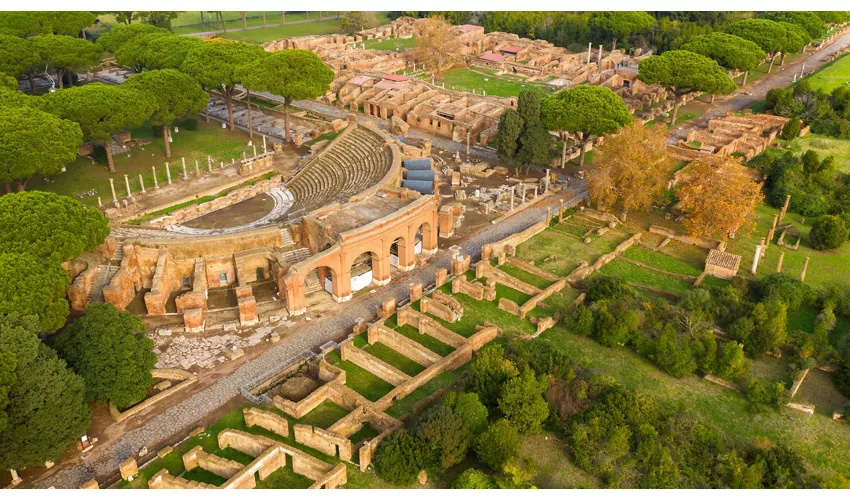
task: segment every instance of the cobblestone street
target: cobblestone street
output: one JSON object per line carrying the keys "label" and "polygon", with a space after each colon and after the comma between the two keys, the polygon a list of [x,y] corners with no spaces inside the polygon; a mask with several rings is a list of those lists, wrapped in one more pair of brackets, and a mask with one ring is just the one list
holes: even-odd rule
{"label": "cobblestone street", "polygon": [[[337,315],[316,321],[288,335],[287,339],[256,358],[247,362],[233,373],[185,400],[177,402],[166,411],[149,419],[137,428],[129,431],[120,438],[104,446],[96,446],[85,462],[60,468],[52,475],[34,484],[40,488],[76,488],[89,479],[109,477],[117,472],[119,463],[129,457],[134,456],[144,447],[153,449],[156,443],[175,438],[189,431],[197,421],[210,414],[240,393],[240,388],[253,386],[298,359],[303,353],[337,337],[352,326],[358,318],[371,318],[382,301],[391,296],[399,300],[408,298],[410,282],[420,281],[427,286],[434,283],[434,274],[437,267],[449,268],[450,255],[443,251],[427,265],[414,271],[387,287],[382,288],[345,308]],[[537,206],[528,209],[471,237],[460,246],[476,261],[483,245],[524,229],[545,217],[546,206]]]}

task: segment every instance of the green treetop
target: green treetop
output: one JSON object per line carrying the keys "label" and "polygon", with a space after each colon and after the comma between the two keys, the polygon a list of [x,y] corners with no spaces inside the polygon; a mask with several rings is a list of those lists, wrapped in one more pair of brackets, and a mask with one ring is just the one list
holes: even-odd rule
{"label": "green treetop", "polygon": [[[18,190],[23,190],[28,179],[35,174],[46,175],[55,175],[65,166],[75,161],[78,149],[82,143],[82,133],[78,124],[30,107],[9,106],[5,103],[0,103],[0,108],[4,118],[0,122],[0,184],[17,183]],[[0,102],[7,91],[11,97],[23,97],[20,103],[29,102],[23,94],[17,91],[5,90],[0,93]],[[17,233],[4,233],[4,241],[0,243],[0,249],[12,236]],[[4,196],[0,201],[1,206],[9,196]],[[7,214],[0,213],[0,220]],[[76,228],[68,227],[72,231]]]}
{"label": "green treetop", "polygon": [[129,40],[118,48],[115,53],[116,62],[124,66],[135,68],[136,72],[141,72],[143,64],[144,57],[150,43],[155,40],[162,38],[170,38],[176,36],[168,32],[151,32],[135,37]]}
{"label": "green treetop", "polygon": [[0,430],[0,468],[7,470],[42,465],[45,461],[54,460],[74,444],[87,431],[90,421],[90,411],[84,399],[85,388],[82,378],[69,369],[64,361],[36,336],[40,331],[36,318],[14,315],[0,316],[0,352],[10,352],[16,357],[15,379],[8,393],[7,422],[5,429]]}
{"label": "green treetop", "polygon": [[38,328],[40,332],[52,333],[63,325],[69,312],[69,306],[65,296],[69,281],[66,271],[56,262],[41,260],[29,254],[0,253],[0,315],[18,312],[25,315],[34,315],[38,317]]}
{"label": "green treetop", "polygon": [[38,52],[30,40],[26,40],[18,37],[7,35],[0,35],[0,72],[4,73],[13,77],[18,77],[25,74],[27,70],[38,63],[41,59]]}
{"label": "green treetop", "polygon": [[43,96],[46,109],[62,118],[78,122],[85,138],[105,147],[110,172],[115,171],[111,150],[108,146],[112,135],[125,129],[137,127],[146,121],[153,111],[153,103],[148,95],[122,85],[110,85],[98,83],[92,83],[86,85],[58,91]]}
{"label": "green treetop", "polygon": [[655,19],[650,15],[645,12],[639,11],[601,11],[591,14],[589,25],[593,28],[597,29],[611,36],[612,40],[612,51],[616,49],[616,45],[618,38],[626,38],[632,34],[647,30],[655,24]]}
{"label": "green treetop", "polygon": [[[586,144],[597,137],[614,132],[632,121],[632,116],[622,99],[607,87],[597,86],[580,86],[557,93],[544,100],[541,109],[543,121],[548,129],[573,133],[578,137],[580,148],[579,165],[583,167]],[[565,165],[566,140],[562,152],[561,167]]]}
{"label": "green treetop", "polygon": [[232,98],[236,91],[236,86],[242,83],[242,73],[239,68],[266,56],[266,52],[259,46],[236,42],[207,42],[197,47],[188,53],[182,65],[181,70],[195,78],[204,88],[221,92],[227,102],[230,131],[235,130],[232,105]]}
{"label": "green treetop", "polygon": [[660,84],[668,88],[675,96],[674,106],[671,121],[671,125],[675,124],[678,108],[680,101],[680,96],[692,92],[701,92],[713,94],[728,94],[735,90],[736,86],[724,70],[717,62],[702,55],[684,50],[665,51],[662,55],[650,57],[641,61],[639,65],[638,78],[648,84]]}
{"label": "green treetop", "polygon": [[150,96],[153,102],[153,112],[149,120],[151,125],[162,127],[164,140],[166,147],[166,158],[171,156],[168,137],[170,136],[169,127],[177,119],[198,113],[206,107],[208,102],[208,96],[203,90],[198,82],[190,76],[175,69],[166,69],[145,72],[134,76],[127,80],[124,85]]}
{"label": "green treetop", "polygon": [[825,34],[827,30],[824,21],[817,13],[809,11],[782,11],[778,12],[769,12],[761,14],[760,17],[766,19],[778,22],[787,22],[802,27],[807,33],[810,38],[818,38]]}
{"label": "green treetop", "polygon": [[195,37],[175,36],[164,36],[151,39],[141,57],[141,62],[147,69],[180,69],[185,59],[189,52],[205,42]]}
{"label": "green treetop", "polygon": [[[30,39],[41,58],[42,62],[53,66],[57,73],[60,89],[63,88],[63,76],[68,72],[86,69],[96,65],[101,59],[103,52],[101,48],[89,41],[64,35],[40,35]],[[70,73],[67,80],[72,83]]]}
{"label": "green treetop", "polygon": [[744,75],[742,86],[746,85],[748,72],[756,68],[766,56],[765,52],[754,42],[729,33],[715,32],[710,34],[696,37],[682,47],[682,49],[700,54],[715,60],[725,69],[743,71]]}
{"label": "green treetop", "polygon": [[287,142],[291,142],[291,133],[289,125],[289,107],[293,101],[315,99],[327,93],[334,78],[333,70],[323,63],[315,53],[305,50],[284,50],[272,54],[261,59],[259,58],[241,68],[237,73],[245,88],[254,91],[269,92],[284,99],[284,113],[286,137]]}
{"label": "green treetop", "polygon": [[785,47],[786,29],[777,22],[766,19],[759,19],[751,18],[735,22],[726,28],[726,32],[751,41],[757,44],[770,58],[768,73],[772,71],[773,64],[778,54],[783,51]]}
{"label": "green treetop", "polygon": [[170,33],[167,29],[160,28],[149,24],[128,24],[116,26],[98,38],[97,44],[107,51],[114,54],[123,44],[136,37],[152,33]]}
{"label": "green treetop", "polygon": [[0,197],[0,234],[6,235],[0,242],[0,252],[26,253],[41,259],[49,259],[59,262],[68,261],[94,249],[103,243],[109,232],[108,220],[99,210],[85,206],[73,198],[48,192],[33,191],[29,192],[10,194]]}

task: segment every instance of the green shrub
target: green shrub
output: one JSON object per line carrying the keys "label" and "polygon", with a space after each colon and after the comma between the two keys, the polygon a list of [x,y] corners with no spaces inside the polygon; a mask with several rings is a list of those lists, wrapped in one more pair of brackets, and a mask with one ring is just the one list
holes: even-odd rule
{"label": "green shrub", "polygon": [[604,299],[617,299],[626,298],[634,296],[634,292],[625,279],[619,276],[607,275],[596,273],[586,280],[586,298],[591,302]]}
{"label": "green shrub", "polygon": [[476,454],[482,461],[494,470],[500,471],[507,462],[511,459],[519,456],[521,442],[519,433],[506,419],[500,419],[489,426],[487,430],[479,437],[476,448]]}
{"label": "green shrub", "polygon": [[789,120],[782,129],[780,136],[783,140],[790,141],[798,137],[800,133],[801,129],[801,120],[795,117]]}
{"label": "green shrub", "polygon": [[427,468],[430,464],[428,459],[429,455],[427,447],[422,440],[409,433],[406,429],[402,428],[384,439],[378,447],[373,461],[377,475],[384,480],[395,485],[407,485],[413,483],[420,470]]}
{"label": "green shrub", "polygon": [[512,378],[505,383],[498,404],[506,419],[520,432],[524,434],[532,434],[540,432],[542,422],[548,417],[549,407],[542,395],[547,386],[545,379],[538,379],[530,368],[526,368],[520,376]]}
{"label": "green shrub", "polygon": [[815,221],[810,232],[810,238],[812,246],[818,250],[830,250],[838,248],[844,244],[848,238],[848,228],[844,221],[841,217],[830,215],[824,215]]}
{"label": "green shrub", "polygon": [[496,408],[502,389],[505,382],[519,374],[517,368],[510,360],[506,359],[504,349],[497,345],[489,345],[479,350],[471,366],[473,377],[473,387],[483,403],[489,408]]}
{"label": "green shrub", "polygon": [[657,340],[655,350],[655,361],[661,368],[674,377],[679,378],[687,374],[693,373],[696,368],[696,364],[686,342],[680,339],[679,335],[675,328],[668,324]]}
{"label": "green shrub", "polygon": [[759,410],[770,407],[778,409],[787,404],[790,400],[790,392],[782,382],[770,382],[763,379],[755,378],[750,378],[744,383],[743,388],[747,399],[754,409]]}
{"label": "green shrub", "polygon": [[462,419],[471,432],[476,435],[484,431],[486,427],[488,419],[488,410],[480,400],[478,394],[474,393],[462,393],[450,392],[445,397],[444,404],[452,410],[455,415]]}
{"label": "green shrub", "polygon": [[496,487],[495,483],[489,475],[479,470],[471,468],[462,472],[457,478],[452,485],[452,489],[492,489]]}
{"label": "green shrub", "polygon": [[417,437],[423,441],[430,451],[440,469],[444,471],[450,467],[459,463],[465,459],[471,440],[471,434],[463,419],[454,414],[449,406],[441,405],[425,414],[417,429]]}

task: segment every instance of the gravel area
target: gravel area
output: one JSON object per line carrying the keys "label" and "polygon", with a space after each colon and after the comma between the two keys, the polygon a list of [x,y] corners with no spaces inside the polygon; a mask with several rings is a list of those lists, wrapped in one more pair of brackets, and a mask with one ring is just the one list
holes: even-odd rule
{"label": "gravel area", "polygon": [[[239,394],[242,387],[250,388],[297,360],[305,351],[313,349],[339,336],[340,332],[348,330],[358,318],[371,318],[378,306],[391,295],[400,300],[408,298],[410,282],[420,281],[427,286],[434,283],[436,267],[449,268],[450,256],[449,252],[441,252],[426,265],[406,275],[401,279],[343,308],[339,314],[316,321],[288,335],[282,342],[255,359],[247,362],[233,373],[185,400],[177,402],[164,412],[151,418],[135,429],[129,431],[120,438],[104,446],[97,445],[84,463],[63,467],[50,476],[36,483],[36,487],[76,488],[89,479],[109,477],[117,472],[120,462],[137,454],[142,447],[153,448],[155,444],[190,430],[196,422],[214,411]],[[524,229],[545,218],[546,206],[536,206],[528,209],[476,234],[460,245],[475,261],[479,259],[482,246]],[[550,198],[551,203],[557,203],[557,198]]]}

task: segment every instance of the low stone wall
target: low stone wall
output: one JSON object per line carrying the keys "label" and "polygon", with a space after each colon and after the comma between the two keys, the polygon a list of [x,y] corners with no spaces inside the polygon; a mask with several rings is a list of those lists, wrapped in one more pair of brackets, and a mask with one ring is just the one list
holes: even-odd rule
{"label": "low stone wall", "polygon": [[561,291],[570,285],[567,284],[566,278],[562,278],[557,281],[538,294],[534,296],[523,304],[520,308],[520,317],[524,319],[526,315],[538,305],[538,304],[552,295]]}
{"label": "low stone wall", "polygon": [[400,370],[378,358],[354,346],[352,342],[347,342],[340,346],[341,357],[343,361],[350,361],[363,368],[385,381],[394,386],[400,385],[411,377]]}
{"label": "low stone wall", "polygon": [[335,489],[346,484],[347,482],[347,466],[343,463],[338,463],[335,467],[325,474],[317,479],[315,481],[308,489]]}
{"label": "low stone wall", "polygon": [[536,295],[542,292],[542,290],[514,277],[503,271],[493,266],[487,261],[482,261],[477,264],[475,271],[477,279],[485,278],[489,280],[493,280],[502,285],[512,288],[528,295]]}
{"label": "low stone wall", "polygon": [[555,281],[561,278],[559,276],[549,272],[534,265],[533,264],[511,256],[506,256],[505,260],[509,264],[522,270],[540,277],[549,281]]}
{"label": "low stone wall", "polygon": [[383,323],[375,323],[369,327],[367,334],[369,344],[382,343],[406,357],[419,364],[427,367],[436,363],[442,358],[420,344],[383,325]]}
{"label": "low stone wall", "polygon": [[566,277],[566,283],[571,284],[581,282],[588,276],[605,265],[639,241],[642,233],[637,233],[621,243],[610,253],[600,256],[592,266],[588,266],[584,263]]}
{"label": "low stone wall", "polygon": [[446,321],[452,323],[460,319],[463,314],[463,307],[456,299],[438,290],[429,296],[425,296],[420,299],[420,310],[424,313],[428,313]]}
{"label": "low stone wall", "polygon": [[417,328],[420,334],[428,335],[445,344],[455,348],[459,348],[467,342],[466,338],[449,329],[444,327],[433,319],[410,307],[406,307],[399,311],[397,317],[398,326],[402,326],[409,324]]}
{"label": "low stone wall", "polygon": [[289,428],[288,421],[284,418],[274,413],[261,410],[260,408],[251,407],[243,410],[243,415],[246,426],[250,428],[256,425],[262,428],[281,436],[285,437],[289,437]]}
{"label": "low stone wall", "polygon": [[121,422],[147,409],[158,402],[191,385],[198,381],[198,377],[187,371],[178,369],[153,369],[151,372],[153,379],[160,378],[175,381],[180,380],[181,382],[148,398],[121,413],[116,406],[110,402],[109,407],[110,413],[116,422]]}
{"label": "low stone wall", "polygon": [[509,299],[503,297],[498,300],[498,308],[507,312],[515,316],[519,317],[521,313],[520,308],[515,302]]}
{"label": "low stone wall", "polygon": [[711,250],[714,249],[725,251],[726,244],[720,241],[701,237],[695,237],[685,234],[678,233],[675,231],[662,226],[652,224],[649,229],[650,233],[661,235],[667,238],[691,245]]}
{"label": "low stone wall", "polygon": [[97,274],[98,266],[91,262],[87,269],[86,269],[77,276],[67,290],[67,294],[72,311],[84,311],[88,304],[88,298],[91,291],[94,286],[100,286],[103,284],[94,282]]}
{"label": "low stone wall", "polygon": [[183,462],[186,471],[191,471],[198,467],[210,472],[218,476],[229,479],[242,470],[245,467],[240,463],[212,454],[206,453],[200,445],[198,445],[182,456]]}
{"label": "low stone wall", "polygon": [[467,280],[466,275],[459,275],[452,282],[452,294],[465,294],[477,300],[487,300],[491,301],[496,299],[495,282],[493,281],[489,282],[487,287],[481,282],[471,283]]}
{"label": "low stone wall", "polygon": [[496,242],[483,245],[481,256],[482,260],[486,261],[499,253],[507,253],[510,255],[515,255],[515,248],[537,234],[545,230],[548,226],[548,221],[544,220],[518,233],[516,233]]}
{"label": "low stone wall", "polygon": [[310,447],[320,451],[330,456],[339,456],[340,460],[350,461],[353,455],[353,446],[351,442],[348,438],[334,432],[316,427],[302,424],[294,424],[293,429],[296,442]]}
{"label": "low stone wall", "polygon": [[257,184],[238,189],[223,196],[201,204],[191,206],[177,210],[167,215],[153,219],[147,223],[147,225],[157,227],[163,227],[180,224],[184,222],[227,207],[266,192],[274,188],[282,185],[282,178],[278,175],[277,177],[257,183]]}
{"label": "low stone wall", "polygon": [[151,489],[216,489],[216,487],[210,484],[187,480],[181,477],[177,477],[173,476],[164,468],[153,475],[148,482],[148,487]]}
{"label": "low stone wall", "polygon": [[547,318],[542,318],[537,322],[535,336],[538,335],[551,328],[555,325],[557,321],[554,317],[545,317]]}
{"label": "low stone wall", "polygon": [[307,397],[295,403],[276,394],[272,399],[274,406],[296,419],[300,419],[317,407],[329,397],[329,385],[325,384],[312,392]]}

